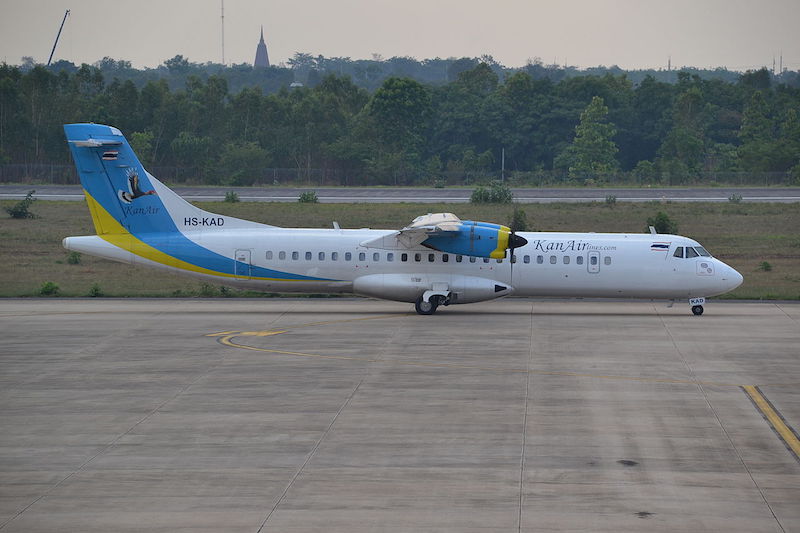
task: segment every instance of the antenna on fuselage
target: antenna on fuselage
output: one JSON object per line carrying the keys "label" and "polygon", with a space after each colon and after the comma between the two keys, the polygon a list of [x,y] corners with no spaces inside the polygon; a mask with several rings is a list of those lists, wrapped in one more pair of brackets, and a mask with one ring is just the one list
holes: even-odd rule
{"label": "antenna on fuselage", "polygon": [[649,226],[650,234],[654,234],[653,235],[657,234],[657,232],[654,226],[650,225],[652,226]]}

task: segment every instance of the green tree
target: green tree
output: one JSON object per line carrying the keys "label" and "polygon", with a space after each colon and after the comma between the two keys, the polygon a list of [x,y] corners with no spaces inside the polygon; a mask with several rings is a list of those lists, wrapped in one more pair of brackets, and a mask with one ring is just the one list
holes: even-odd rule
{"label": "green tree", "polygon": [[253,185],[262,177],[264,169],[268,166],[270,160],[268,152],[253,142],[236,143],[228,142],[223,148],[219,163],[220,171],[216,179],[230,185],[239,186]]}
{"label": "green tree", "polygon": [[154,136],[151,131],[147,131],[143,132],[133,132],[130,136],[130,143],[131,147],[134,151],[143,165],[148,166],[153,160],[153,144]]}
{"label": "green tree", "polygon": [[572,144],[559,157],[560,164],[567,166],[570,179],[595,179],[619,167],[615,157],[618,150],[613,138],[616,133],[616,129],[613,124],[607,123],[608,110],[601,97],[595,96],[581,115],[580,122],[575,129],[575,137]]}
{"label": "green tree", "polygon": [[416,81],[405,78],[388,78],[375,93],[369,104],[369,111],[376,123],[380,139],[387,145],[407,150],[416,151],[421,150],[424,134],[428,124],[430,109],[430,96],[426,88]]}
{"label": "green tree", "polygon": [[666,136],[659,150],[660,162],[661,167],[671,169],[667,173],[670,178],[670,184],[683,182],[691,176],[697,176],[703,168],[706,154],[706,131],[709,121],[708,109],[703,95],[699,87],[690,87],[677,98],[672,110],[673,122],[673,127]]}

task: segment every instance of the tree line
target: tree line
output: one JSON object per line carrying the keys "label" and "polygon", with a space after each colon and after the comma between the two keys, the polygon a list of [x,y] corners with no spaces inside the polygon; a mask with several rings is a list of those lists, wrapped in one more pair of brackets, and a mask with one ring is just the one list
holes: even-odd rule
{"label": "tree line", "polygon": [[[635,84],[625,72],[555,77],[537,74],[537,63],[518,70],[505,69],[490,60],[458,60],[437,66],[450,81],[438,82],[399,75],[385,77],[371,89],[341,69],[317,69],[320,59],[297,57],[292,69],[223,69],[205,76],[186,74],[183,87],[174,87],[169,76],[155,77],[138,85],[130,76],[109,76],[108,72],[135,71],[124,61],[68,68],[0,64],[0,164],[70,164],[61,126],[67,122],[108,123],[122,129],[147,168],[172,168],[166,179],[226,185],[312,180],[343,185],[468,183],[499,176],[522,184],[631,182],[661,184],[681,184],[715,180],[728,173],[753,174],[773,173],[800,182],[800,87],[780,81],[765,69],[737,74],[735,81],[678,71],[673,84],[648,74]],[[178,56],[165,62],[167,70],[190,72],[193,64]],[[234,92],[230,85],[243,73],[273,81],[244,84]],[[300,72],[307,83],[296,83]]]}

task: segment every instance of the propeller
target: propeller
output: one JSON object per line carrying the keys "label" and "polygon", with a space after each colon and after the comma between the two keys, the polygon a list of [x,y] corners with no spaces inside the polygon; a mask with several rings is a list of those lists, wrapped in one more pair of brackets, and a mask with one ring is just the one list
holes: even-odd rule
{"label": "propeller", "polygon": [[519,247],[524,247],[529,242],[523,237],[516,234],[519,227],[516,218],[511,223],[508,245],[510,252],[510,258],[511,264],[510,268],[511,282],[513,286],[513,272],[515,261],[515,249]]}

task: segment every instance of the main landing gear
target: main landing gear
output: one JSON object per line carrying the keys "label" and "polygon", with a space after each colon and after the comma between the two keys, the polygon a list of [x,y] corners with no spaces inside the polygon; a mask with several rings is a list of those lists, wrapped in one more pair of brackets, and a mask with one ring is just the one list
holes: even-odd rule
{"label": "main landing gear", "polygon": [[702,315],[705,308],[701,305],[695,305],[691,307],[692,313],[697,316]]}
{"label": "main landing gear", "polygon": [[447,306],[450,303],[449,298],[439,295],[430,295],[428,302],[424,302],[424,297],[420,296],[415,303],[415,309],[418,314],[423,315],[431,315],[435,313],[439,305],[443,305]]}

